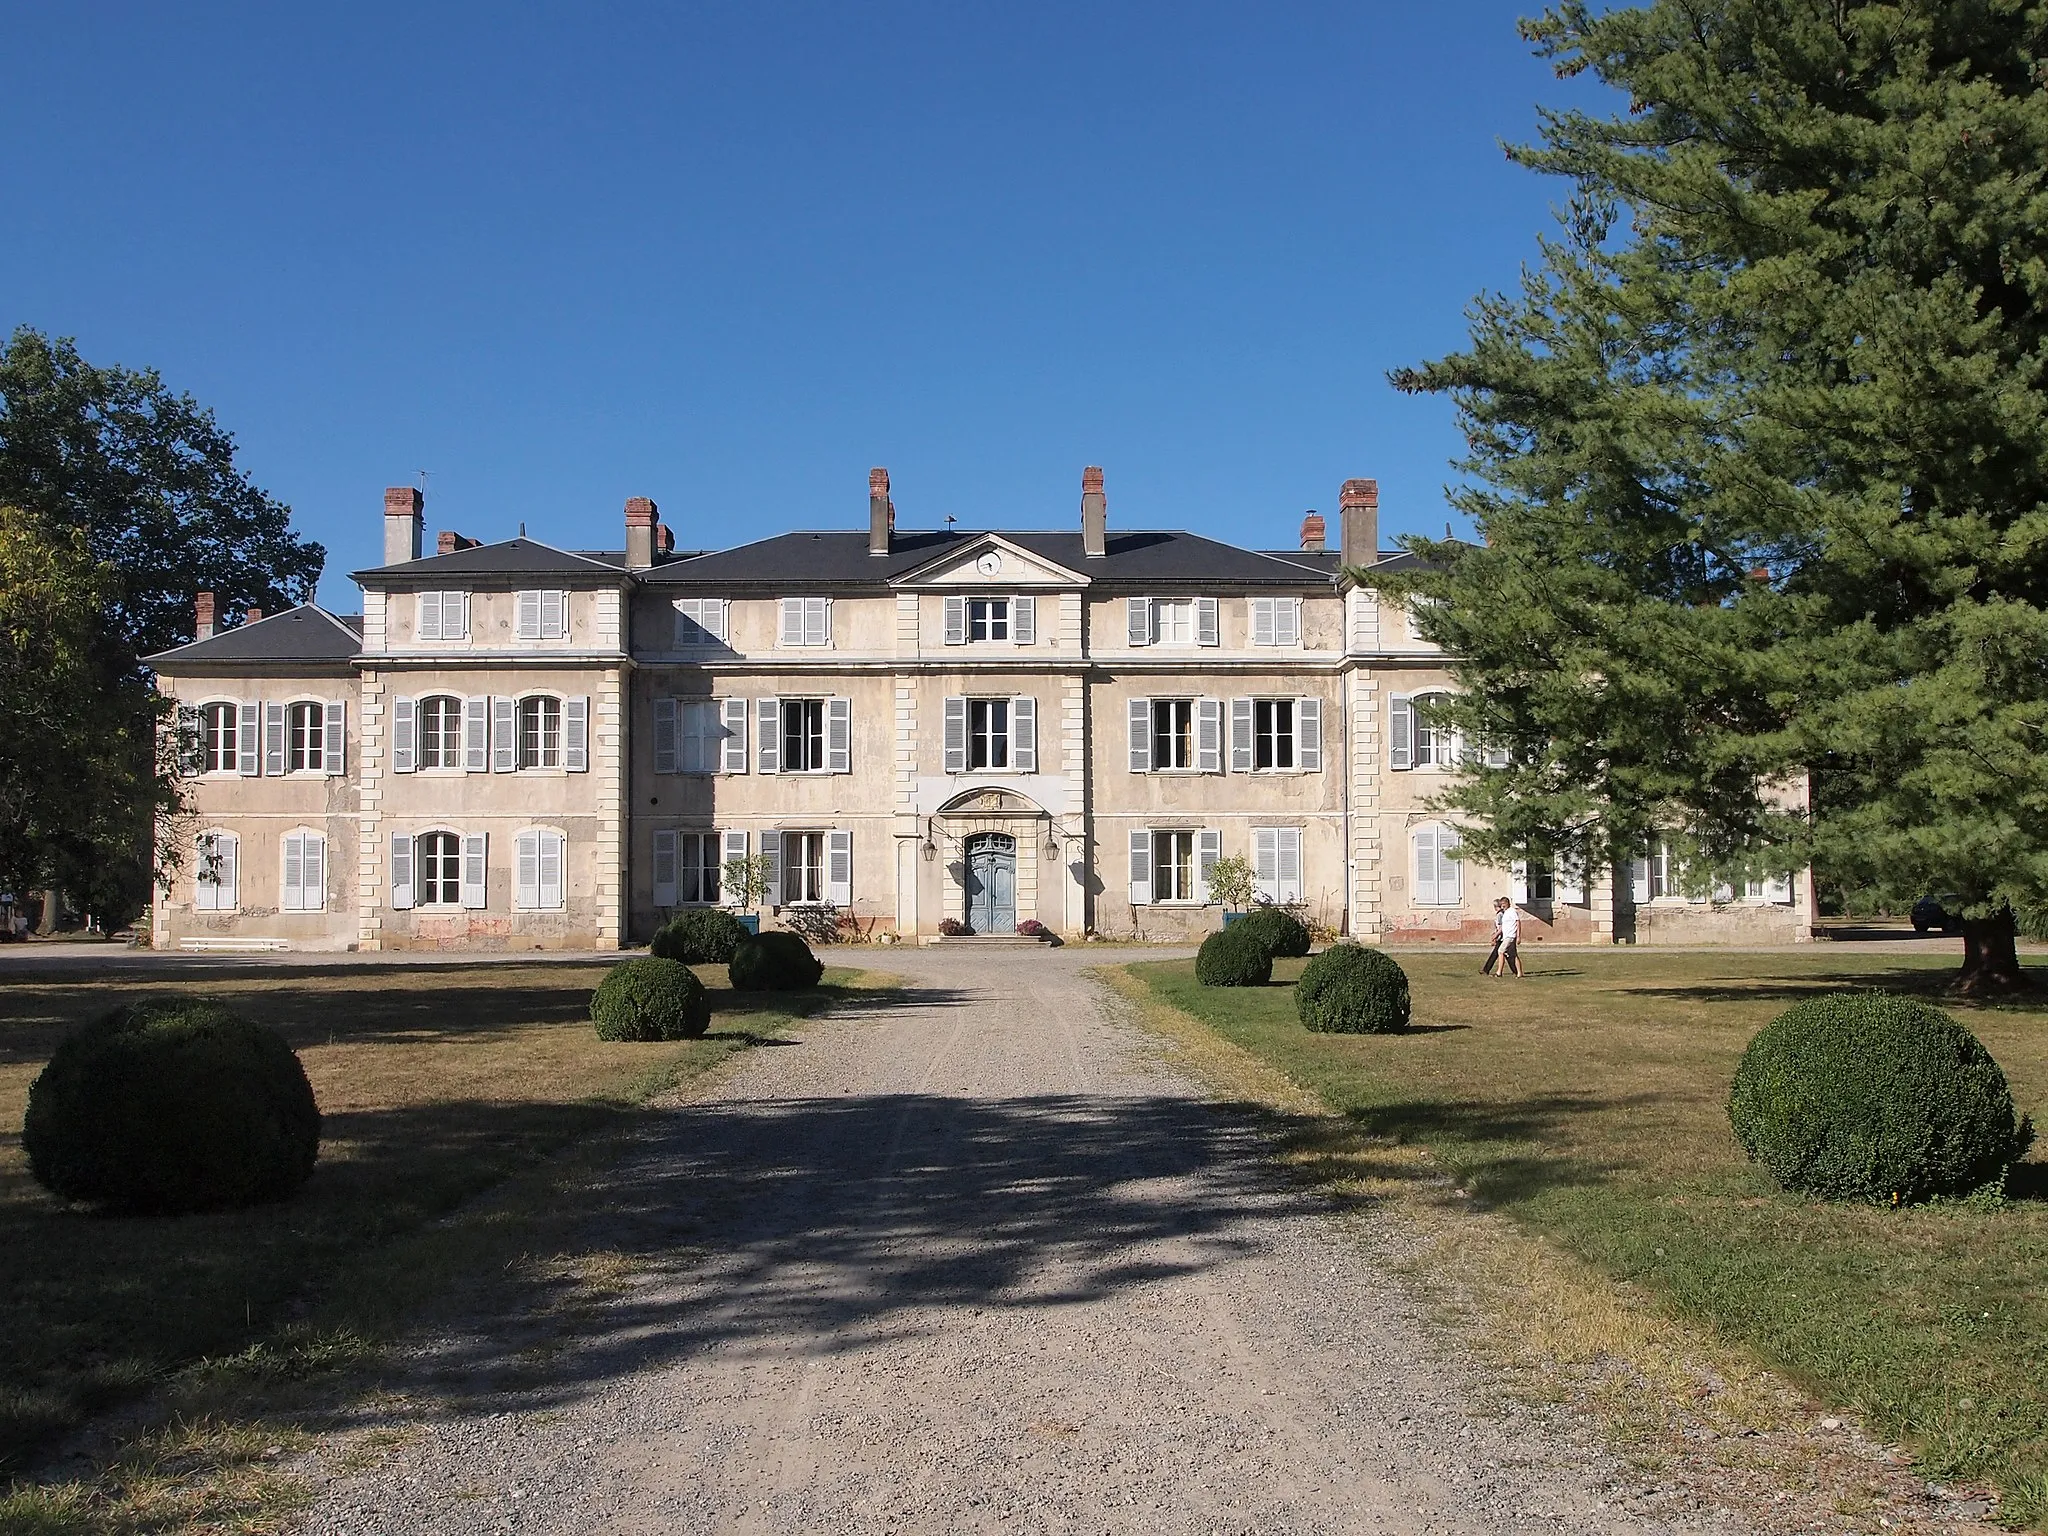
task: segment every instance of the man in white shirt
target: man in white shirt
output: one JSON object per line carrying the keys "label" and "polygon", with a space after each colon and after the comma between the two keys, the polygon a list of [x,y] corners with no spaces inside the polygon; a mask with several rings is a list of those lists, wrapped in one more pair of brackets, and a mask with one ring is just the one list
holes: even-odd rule
{"label": "man in white shirt", "polygon": [[1519,910],[1511,900],[1503,898],[1499,904],[1500,909],[1498,921],[1501,946],[1500,959],[1495,974],[1497,978],[1506,976],[1511,971],[1519,979],[1523,977],[1518,948],[1519,930]]}

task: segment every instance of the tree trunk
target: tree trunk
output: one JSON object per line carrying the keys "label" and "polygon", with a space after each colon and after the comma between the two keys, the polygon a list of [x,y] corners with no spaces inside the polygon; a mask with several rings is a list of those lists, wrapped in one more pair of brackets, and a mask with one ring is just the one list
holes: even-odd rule
{"label": "tree trunk", "polygon": [[1974,997],[1993,996],[2028,990],[2032,984],[2020,966],[2016,950],[2016,926],[2013,913],[2008,907],[1985,919],[1964,919],[1965,956],[1955,986],[1962,995]]}
{"label": "tree trunk", "polygon": [[49,936],[56,932],[61,901],[61,894],[55,887],[42,891],[42,905],[36,932],[42,936]]}

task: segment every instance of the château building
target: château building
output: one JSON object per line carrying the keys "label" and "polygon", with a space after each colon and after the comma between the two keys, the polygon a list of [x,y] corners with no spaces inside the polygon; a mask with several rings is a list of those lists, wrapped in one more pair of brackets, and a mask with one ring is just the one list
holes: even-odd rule
{"label": "ch\u00e2teau building", "polygon": [[165,825],[177,873],[152,910],[157,946],[327,950],[609,948],[643,941],[676,909],[730,899],[721,871],[741,856],[765,865],[764,922],[827,902],[864,932],[929,938],[947,918],[996,934],[1034,917],[1056,934],[1180,941],[1221,924],[1206,878],[1219,856],[1249,859],[1263,900],[1298,904],[1328,928],[1365,939],[1484,938],[1496,895],[1522,904],[1527,936],[1562,942],[1797,939],[1809,934],[1806,874],[1701,901],[1679,895],[1660,850],[1614,878],[1464,861],[1455,829],[1430,807],[1463,747],[1428,719],[1427,697],[1452,686],[1443,656],[1347,569],[1414,559],[1379,549],[1376,482],[1344,482],[1333,547],[1321,515],[1304,517],[1294,547],[1253,550],[1174,530],[1111,530],[1100,469],[1083,472],[1078,526],[993,532],[898,530],[886,471],[871,473],[867,528],[792,532],[706,552],[678,553],[651,500],[626,502],[623,550],[560,550],[522,536],[486,544],[444,531],[427,554],[420,492],[385,492],[383,565],[357,572],[364,612],[340,616],[311,604],[217,628],[211,593],[198,595],[194,641],[150,659],[180,726],[190,810]]}

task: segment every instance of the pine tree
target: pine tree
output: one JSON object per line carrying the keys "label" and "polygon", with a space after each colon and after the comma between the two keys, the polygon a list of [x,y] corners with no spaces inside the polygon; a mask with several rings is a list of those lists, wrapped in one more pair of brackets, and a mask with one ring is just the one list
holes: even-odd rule
{"label": "pine tree", "polygon": [[[2013,930],[2048,925],[2048,404],[2042,371],[2048,328],[2048,7],[2002,0],[1861,4],[1808,0],[1662,0],[1600,12],[1566,3],[1524,28],[1564,76],[1588,72],[1627,96],[1626,113],[1555,112],[1516,160],[1573,184],[1567,214],[1516,292],[1479,301],[1465,351],[1395,376],[1397,387],[1452,395],[1470,446],[1456,500],[1486,544],[1418,543],[1440,569],[1408,578],[1361,576],[1401,596],[1429,598],[1422,629],[1462,658],[1452,724],[1511,749],[1509,767],[1472,772],[1449,796],[1455,808],[1488,819],[1471,846],[1500,856],[1543,847],[1605,865],[1631,855],[1658,829],[1675,834],[1702,881],[1816,860],[1896,900],[1953,891],[1966,909],[1966,989],[2022,985]],[[1781,802],[1803,774],[1812,783],[1812,816]]]}

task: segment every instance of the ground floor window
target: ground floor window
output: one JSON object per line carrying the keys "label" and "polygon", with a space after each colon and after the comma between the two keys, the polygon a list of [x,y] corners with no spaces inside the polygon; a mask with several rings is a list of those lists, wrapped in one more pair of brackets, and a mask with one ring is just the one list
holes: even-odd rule
{"label": "ground floor window", "polygon": [[548,829],[533,829],[519,833],[515,842],[515,906],[521,910],[557,910],[565,906],[565,883],[564,874],[566,839],[562,833]]}
{"label": "ground floor window", "polygon": [[1439,824],[1416,828],[1412,840],[1415,874],[1413,900],[1417,906],[1458,906],[1462,900],[1462,863],[1458,857],[1462,842],[1454,829]]}
{"label": "ground floor window", "polygon": [[1195,832],[1178,830],[1153,833],[1153,900],[1160,902],[1195,900]]}
{"label": "ground floor window", "polygon": [[720,901],[721,836],[718,832],[680,833],[678,840],[678,902],[715,904]]}
{"label": "ground floor window", "polygon": [[201,835],[195,843],[195,908],[201,911],[232,911],[238,906],[238,840],[234,833],[210,832]]}
{"label": "ground floor window", "polygon": [[460,860],[461,840],[457,834],[450,832],[430,832],[418,838],[414,901],[421,905],[459,905],[461,900]]}
{"label": "ground floor window", "polygon": [[283,841],[282,858],[282,882],[280,906],[283,911],[322,911],[325,905],[326,840],[322,834],[301,831],[287,834]]}
{"label": "ground floor window", "polygon": [[826,834],[822,832],[786,832],[781,835],[783,904],[816,903],[826,899]]}

